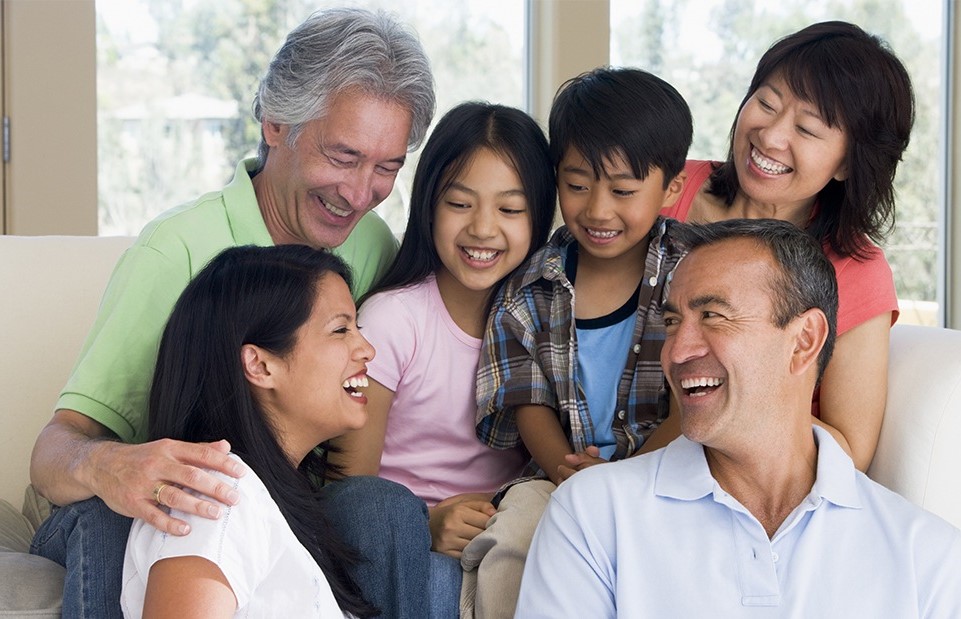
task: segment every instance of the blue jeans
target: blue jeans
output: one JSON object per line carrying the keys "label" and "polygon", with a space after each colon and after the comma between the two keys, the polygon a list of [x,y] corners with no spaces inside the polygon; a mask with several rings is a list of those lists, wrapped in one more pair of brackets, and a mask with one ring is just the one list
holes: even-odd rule
{"label": "blue jeans", "polygon": [[127,537],[133,520],[113,512],[97,497],[59,508],[54,508],[49,518],[42,523],[31,544],[31,553],[52,560],[66,568],[62,611],[63,619],[86,618],[122,619],[120,598],[123,564]]}
{"label": "blue jeans", "polygon": [[[404,486],[375,477],[352,477],[325,486],[327,513],[331,526],[366,559],[352,570],[353,577],[369,602],[380,608],[385,619],[453,618],[458,616],[461,571],[455,559],[431,552],[426,505]],[[97,497],[56,509],[37,531],[31,546],[31,553],[53,560],[66,568],[63,608],[63,618],[109,619],[122,617],[119,603],[124,555],[131,519],[115,514]]]}

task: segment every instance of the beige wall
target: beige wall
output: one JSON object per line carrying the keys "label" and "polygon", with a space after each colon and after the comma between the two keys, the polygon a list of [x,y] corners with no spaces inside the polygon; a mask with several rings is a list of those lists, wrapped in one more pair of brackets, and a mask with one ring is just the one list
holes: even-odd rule
{"label": "beige wall", "polygon": [[2,4],[3,114],[10,122],[10,160],[4,164],[4,206],[3,229],[8,235],[69,234],[95,235],[97,230],[96,71],[95,18],[94,0],[0,0]]}

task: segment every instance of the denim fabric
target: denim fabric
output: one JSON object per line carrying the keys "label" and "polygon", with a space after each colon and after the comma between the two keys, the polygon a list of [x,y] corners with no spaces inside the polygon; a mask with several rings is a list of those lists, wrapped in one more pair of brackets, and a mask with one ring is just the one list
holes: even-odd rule
{"label": "denim fabric", "polygon": [[31,553],[52,560],[66,568],[62,612],[63,619],[84,618],[123,619],[119,601],[126,542],[132,520],[112,511],[98,498],[90,499],[54,509],[49,518],[42,523],[31,544]]}
{"label": "denim fabric", "polygon": [[430,552],[430,569],[429,586],[430,604],[429,615],[430,619],[456,619],[459,615],[459,605],[463,573],[459,560],[437,552]]}

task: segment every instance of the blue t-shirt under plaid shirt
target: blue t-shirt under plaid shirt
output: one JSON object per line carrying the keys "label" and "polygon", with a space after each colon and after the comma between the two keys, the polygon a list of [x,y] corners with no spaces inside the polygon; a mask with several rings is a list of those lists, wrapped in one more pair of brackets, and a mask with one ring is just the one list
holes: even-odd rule
{"label": "blue t-shirt under plaid shirt", "polygon": [[[548,406],[557,412],[566,435],[575,451],[582,451],[591,444],[593,425],[583,392],[576,378],[577,341],[574,320],[574,288],[564,271],[564,257],[568,246],[575,241],[563,225],[555,233],[547,245],[533,255],[523,268],[506,282],[496,297],[484,336],[477,376],[478,413],[476,431],[479,439],[496,448],[511,448],[520,442],[514,411],[517,406],[536,404]],[[659,218],[652,228],[634,327],[624,369],[618,382],[615,412],[611,421],[616,444],[611,460],[631,456],[667,415],[668,403],[659,357],[664,338],[664,328],[660,310],[667,279],[683,252],[670,233],[676,221]]]}

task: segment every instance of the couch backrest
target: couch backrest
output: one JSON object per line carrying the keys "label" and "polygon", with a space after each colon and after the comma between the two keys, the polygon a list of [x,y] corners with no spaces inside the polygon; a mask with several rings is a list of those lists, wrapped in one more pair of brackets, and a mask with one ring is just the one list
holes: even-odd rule
{"label": "couch backrest", "polygon": [[935,513],[961,529],[961,390],[961,331],[908,325],[895,325],[891,332],[887,406],[876,455],[868,472],[872,478],[926,509]]}
{"label": "couch backrest", "polygon": [[0,497],[17,506],[21,505],[29,477],[29,459],[35,438],[51,416],[60,391],[73,367],[86,334],[93,321],[106,283],[119,256],[133,241],[132,237],[41,236],[37,237],[0,236],[0,354],[4,355],[0,363]]}

